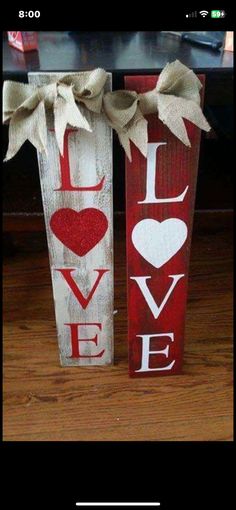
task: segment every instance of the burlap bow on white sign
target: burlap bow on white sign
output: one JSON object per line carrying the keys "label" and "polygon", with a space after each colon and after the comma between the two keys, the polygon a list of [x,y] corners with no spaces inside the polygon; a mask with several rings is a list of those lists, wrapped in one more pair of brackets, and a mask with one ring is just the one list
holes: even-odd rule
{"label": "burlap bow on white sign", "polygon": [[63,154],[63,147],[64,133],[67,125],[92,131],[80,103],[86,108],[96,114],[104,113],[107,121],[116,131],[127,156],[131,161],[130,140],[134,143],[145,157],[147,156],[147,121],[143,115],[157,113],[159,118],[185,145],[191,146],[183,119],[188,119],[201,129],[207,131],[211,129],[201,110],[199,92],[202,86],[200,81],[190,69],[177,60],[171,64],[167,64],[161,73],[154,89],[140,95],[134,91],[122,90],[104,93],[104,87],[108,74],[102,69],[68,75],[54,83],[40,87],[11,81],[5,81],[3,89],[3,123],[9,123],[9,145],[5,160],[9,160],[15,155],[27,139],[41,152],[47,152],[47,134],[46,111],[51,110],[54,115],[54,124],[57,143],[61,154]]}

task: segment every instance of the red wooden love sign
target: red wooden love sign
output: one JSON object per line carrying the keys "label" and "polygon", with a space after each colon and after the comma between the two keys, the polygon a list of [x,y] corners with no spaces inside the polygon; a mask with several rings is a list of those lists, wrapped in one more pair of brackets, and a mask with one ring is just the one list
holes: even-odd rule
{"label": "red wooden love sign", "polygon": [[[200,142],[200,130],[190,122],[186,121],[186,127],[192,148],[187,147],[172,134],[156,115],[148,115],[148,155],[146,159],[132,143],[132,163],[126,157],[126,194],[128,307],[129,371],[132,377],[178,374],[182,368],[189,260]],[[158,76],[125,76],[125,88],[140,93],[147,92],[155,87]],[[199,78],[204,85],[204,75]]]}

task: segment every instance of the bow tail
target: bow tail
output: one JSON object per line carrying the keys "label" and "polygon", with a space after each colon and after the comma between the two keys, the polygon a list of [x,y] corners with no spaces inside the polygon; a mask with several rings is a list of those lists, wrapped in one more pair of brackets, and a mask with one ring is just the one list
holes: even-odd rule
{"label": "bow tail", "polygon": [[64,149],[64,134],[68,124],[73,127],[77,128],[81,128],[91,132],[91,128],[85,116],[81,111],[79,106],[75,102],[72,91],[72,87],[66,87],[61,84],[58,88],[59,95],[55,98],[54,105],[54,116],[55,132],[56,138],[61,155],[63,155]]}
{"label": "bow tail", "polygon": [[117,131],[120,142],[125,151],[126,154],[130,162],[132,159],[131,154],[130,141],[132,141],[140,151],[144,157],[147,157],[148,135],[147,127],[148,123],[141,113],[138,109],[134,117],[126,127],[120,131]]}
{"label": "bow tail", "polygon": [[13,157],[19,150],[26,140],[29,140],[39,152],[47,152],[47,138],[46,117],[44,104],[42,100],[34,110],[31,110],[19,108],[13,115],[10,121],[9,128],[9,143],[7,153],[4,161],[7,161]]}
{"label": "bow tail", "polygon": [[185,124],[182,117],[180,116],[176,116],[174,120],[171,116],[168,116],[163,122],[169,129],[185,146],[190,147],[191,147],[191,143],[190,142]]}
{"label": "bow tail", "polygon": [[203,130],[207,132],[210,131],[211,128],[205,117],[199,104],[191,100],[191,101],[184,99],[180,101],[182,101],[183,102],[182,107],[182,117],[190,121],[198,127]]}
{"label": "bow tail", "polygon": [[130,162],[132,160],[131,156],[130,141],[128,134],[124,132],[117,132],[119,140]]}
{"label": "bow tail", "polygon": [[172,97],[168,95],[164,96],[164,95],[159,96],[158,104],[159,118],[170,130],[179,140],[187,146],[191,147],[191,145],[183,119],[187,119],[201,129],[208,132],[211,128],[204,115],[202,111],[200,106],[194,101],[178,97]]}

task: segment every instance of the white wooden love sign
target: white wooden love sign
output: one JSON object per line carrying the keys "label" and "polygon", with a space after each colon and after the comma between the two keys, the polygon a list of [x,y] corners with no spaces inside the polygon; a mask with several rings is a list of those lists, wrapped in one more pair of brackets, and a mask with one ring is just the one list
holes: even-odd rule
{"label": "white wooden love sign", "polygon": [[[70,365],[104,365],[112,363],[113,359],[113,225],[112,176],[112,132],[102,114],[98,115],[81,106],[84,115],[93,129],[91,133],[81,129],[67,129],[64,138],[64,153],[62,158],[56,142],[52,121],[48,113],[48,156],[38,152],[39,169],[50,261],[61,364],[65,366]],[[49,84],[62,78],[65,73],[29,73],[29,83],[41,86]],[[108,72],[105,91],[111,90],[111,76]]]}

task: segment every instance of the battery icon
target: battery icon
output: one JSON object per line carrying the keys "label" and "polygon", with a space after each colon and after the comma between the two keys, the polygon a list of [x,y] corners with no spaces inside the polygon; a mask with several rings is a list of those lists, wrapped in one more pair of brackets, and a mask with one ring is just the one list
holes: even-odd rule
{"label": "battery icon", "polygon": [[226,14],[224,10],[212,10],[211,13],[211,17],[214,18],[224,18]]}

